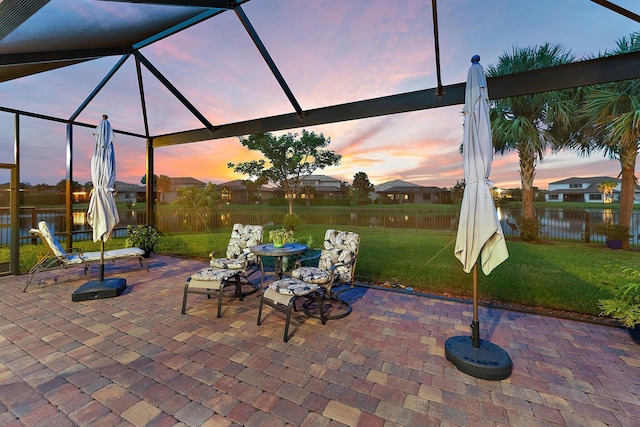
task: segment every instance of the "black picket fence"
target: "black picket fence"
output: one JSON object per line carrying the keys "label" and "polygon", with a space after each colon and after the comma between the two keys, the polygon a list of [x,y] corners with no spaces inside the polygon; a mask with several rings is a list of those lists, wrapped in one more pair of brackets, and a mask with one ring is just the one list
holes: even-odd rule
{"label": "black picket fence", "polygon": [[[305,224],[324,225],[330,228],[368,227],[373,231],[383,232],[429,230],[456,233],[459,217],[459,209],[416,209],[362,208],[336,207],[336,209],[300,209],[295,212]],[[156,228],[163,233],[210,232],[229,229],[236,223],[277,226],[282,224],[287,210],[266,207],[258,209],[239,209],[159,210],[156,215]],[[593,243],[604,242],[605,237],[594,233],[595,226],[605,222],[617,223],[618,213],[608,209],[595,209],[577,210],[542,208],[537,210],[537,216],[540,226],[540,237],[547,240]],[[39,221],[45,220],[62,242],[66,236],[65,209],[22,208],[20,214],[20,236],[21,244],[37,243],[28,230],[36,227]],[[506,238],[520,237],[521,209],[499,207],[497,213]],[[127,225],[146,224],[146,212],[142,210],[120,211],[120,222],[114,232],[114,237],[125,237]],[[86,220],[86,210],[75,210],[73,214],[73,241],[92,239],[92,231]],[[640,212],[634,212],[630,232],[630,245],[640,247]],[[0,228],[0,247],[8,246],[10,237],[8,222],[8,211],[0,210],[0,223],[5,225]]]}

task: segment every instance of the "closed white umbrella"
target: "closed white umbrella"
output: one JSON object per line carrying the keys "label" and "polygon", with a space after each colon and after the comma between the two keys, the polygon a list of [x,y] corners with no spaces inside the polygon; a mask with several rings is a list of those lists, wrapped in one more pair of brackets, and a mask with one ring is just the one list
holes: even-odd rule
{"label": "closed white umbrella", "polygon": [[481,378],[490,379],[502,379],[511,375],[511,359],[503,350],[487,341],[481,342],[479,335],[478,306],[478,279],[477,264],[480,257],[483,272],[488,275],[493,269],[509,257],[502,229],[498,219],[491,191],[493,184],[489,180],[493,151],[487,86],[483,68],[478,55],[474,55],[468,74],[466,85],[464,115],[463,157],[465,185],[454,255],[463,263],[463,270],[468,273],[473,270],[473,308],[472,337],[454,337],[447,340],[445,347],[447,357],[462,371]]}
{"label": "closed white umbrella", "polygon": [[119,219],[114,195],[115,191],[116,167],[115,154],[113,146],[114,134],[107,115],[103,115],[102,119],[93,133],[96,141],[91,160],[91,171],[93,188],[87,214],[87,222],[93,229],[93,242],[100,240],[101,244],[100,271],[99,279],[87,282],[73,292],[71,301],[79,301],[92,298],[106,298],[120,295],[126,287],[126,280],[119,278],[104,279],[104,246]]}
{"label": "closed white umbrella", "polygon": [[[493,184],[489,179],[493,150],[487,86],[483,68],[479,62],[474,62],[468,72],[465,96],[463,152],[465,187],[454,254],[463,263],[463,270],[468,274],[475,265],[480,255],[483,272],[487,275],[498,265],[509,257],[502,229],[498,219],[491,191]],[[479,61],[479,57],[475,55],[474,60]]]}
{"label": "closed white umbrella", "polygon": [[119,220],[114,196],[115,190],[116,169],[115,154],[113,146],[114,134],[107,116],[105,114],[94,132],[96,142],[91,159],[91,172],[93,188],[87,214],[87,222],[93,229],[93,242],[108,240],[111,232]]}

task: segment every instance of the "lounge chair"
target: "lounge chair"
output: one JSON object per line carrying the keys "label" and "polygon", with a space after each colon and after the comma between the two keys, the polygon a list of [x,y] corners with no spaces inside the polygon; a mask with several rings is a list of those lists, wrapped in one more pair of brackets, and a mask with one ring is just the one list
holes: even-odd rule
{"label": "lounge chair", "polygon": [[[38,226],[38,229],[31,229],[30,233],[39,237],[48,246],[50,253],[37,263],[29,272],[29,277],[23,291],[25,293],[35,274],[39,272],[60,269],[65,269],[78,266],[84,266],[86,275],[92,265],[100,263],[101,255],[100,251],[94,252],[81,252],[75,251],[69,252],[65,251],[55,237],[50,231],[46,221],[41,221]],[[137,259],[144,268],[148,271],[148,266],[144,257],[144,251],[139,248],[126,248],[104,251],[104,261],[114,261],[124,259]]]}

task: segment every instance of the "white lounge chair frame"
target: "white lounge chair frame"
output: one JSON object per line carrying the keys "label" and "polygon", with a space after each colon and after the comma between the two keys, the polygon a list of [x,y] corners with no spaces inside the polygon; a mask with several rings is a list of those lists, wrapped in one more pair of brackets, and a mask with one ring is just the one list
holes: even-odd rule
{"label": "white lounge chair frame", "polygon": [[[25,292],[31,283],[35,274],[44,271],[50,271],[60,269],[65,269],[82,265],[87,275],[91,265],[100,263],[100,251],[94,252],[84,252],[75,251],[69,252],[65,251],[55,237],[50,231],[46,221],[41,221],[38,226],[38,229],[31,229],[30,233],[40,238],[48,247],[50,253],[37,263],[29,272],[29,276],[23,292]],[[104,261],[110,261],[114,262],[121,259],[129,259],[133,258],[138,259],[140,265],[148,271],[148,266],[144,256],[144,251],[139,248],[126,248],[122,249],[110,250],[104,252]]]}

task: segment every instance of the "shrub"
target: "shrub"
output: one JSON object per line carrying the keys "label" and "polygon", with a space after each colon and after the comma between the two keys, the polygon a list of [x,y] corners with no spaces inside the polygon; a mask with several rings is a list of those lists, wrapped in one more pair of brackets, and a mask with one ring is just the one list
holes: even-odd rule
{"label": "shrub", "polygon": [[621,267],[620,272],[624,278],[623,283],[615,284],[610,285],[614,294],[614,298],[599,300],[598,306],[602,310],[601,315],[609,316],[622,322],[624,326],[630,328],[640,324],[640,271],[626,267]]}
{"label": "shrub", "polygon": [[603,235],[609,240],[628,240],[630,236],[630,227],[618,224],[608,223],[601,223],[596,226],[594,231],[596,234]]}
{"label": "shrub", "polygon": [[296,214],[289,214],[284,217],[283,225],[286,230],[295,230],[298,226],[302,225],[306,222]]}

